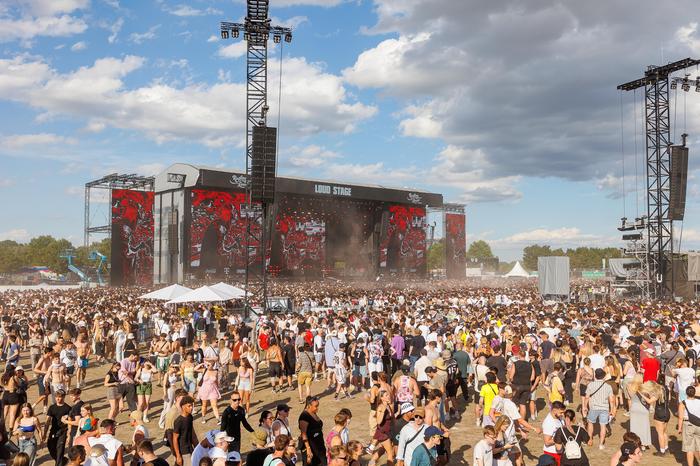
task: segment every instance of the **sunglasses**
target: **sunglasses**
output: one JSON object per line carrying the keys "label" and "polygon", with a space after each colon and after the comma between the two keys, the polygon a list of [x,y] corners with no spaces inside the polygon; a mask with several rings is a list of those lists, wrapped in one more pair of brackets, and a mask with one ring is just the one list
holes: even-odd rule
{"label": "sunglasses", "polygon": [[242,400],[239,398],[232,398],[231,401],[234,402],[238,402]]}
{"label": "sunglasses", "polygon": [[421,419],[424,419],[424,416],[418,415],[415,415],[413,416],[415,420],[417,418]]}

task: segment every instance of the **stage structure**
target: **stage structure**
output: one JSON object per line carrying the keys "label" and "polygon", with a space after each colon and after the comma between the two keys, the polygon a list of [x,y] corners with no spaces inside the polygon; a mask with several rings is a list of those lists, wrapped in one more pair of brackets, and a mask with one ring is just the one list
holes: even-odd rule
{"label": "stage structure", "polygon": [[248,231],[258,234],[262,224],[245,208],[249,201],[247,189],[248,179],[245,173],[175,163],[156,177],[154,207],[154,282],[159,283],[180,283],[195,279],[217,278],[240,281],[244,280],[250,256],[246,256],[246,245],[251,244],[250,251],[256,251],[256,264],[265,264],[266,274],[294,279],[315,279],[330,276],[346,279],[372,279],[381,274],[420,278],[427,274],[427,209],[442,208],[442,195],[423,191],[285,177],[276,177],[274,202],[268,205],[270,235],[262,242],[248,243]]}
{"label": "stage structure", "polygon": [[462,279],[466,277],[466,268],[467,264],[466,255],[466,221],[465,206],[462,204],[445,203],[443,207],[444,215],[443,222],[444,228],[445,248],[446,260],[445,264],[447,279]]}
{"label": "stage structure", "polygon": [[[267,45],[271,35],[275,43],[280,44],[280,57],[283,53],[282,41],[289,43],[292,39],[292,30],[286,27],[272,26],[269,17],[269,0],[247,0],[247,15],[243,23],[221,22],[220,27],[221,39],[237,38],[243,32],[243,38],[247,43],[246,165],[247,180],[245,204],[242,208],[246,219],[243,248],[245,253],[246,267],[245,281],[246,305],[254,302],[265,307],[267,300],[266,267],[262,257],[266,255],[263,250],[269,230],[266,218],[269,214],[268,210],[274,199],[276,168],[277,128],[267,127],[267,116],[269,109],[267,102]],[[280,68],[280,93],[281,91],[281,66]]]}
{"label": "stage structure", "polygon": [[[641,270],[635,277],[634,285],[644,297],[661,298],[672,295],[674,287],[673,260],[673,220],[681,220],[685,202],[685,187],[687,176],[687,151],[685,155],[685,170],[678,163],[674,168],[673,159],[682,160],[682,155],[672,156],[679,146],[674,146],[671,137],[669,86],[676,88],[680,82],[683,91],[690,91],[690,81],[687,74],[684,78],[673,78],[672,74],[700,64],[700,60],[688,58],[661,66],[649,66],[642,77],[636,80],[617,86],[618,90],[629,91],[644,87],[645,93],[646,171],[647,216],[630,222],[622,218],[622,226],[618,229],[625,235],[634,235],[634,241],[646,240],[645,260],[639,262]],[[693,80],[696,90],[700,91],[700,78]],[[639,224],[646,225],[645,229],[637,228]]]}
{"label": "stage structure", "polygon": [[120,174],[114,173],[85,184],[84,231],[84,246],[89,247],[94,241],[96,236],[111,238],[111,256],[110,281],[112,285],[147,285],[152,282],[153,244],[153,194],[155,178],[129,174]]}

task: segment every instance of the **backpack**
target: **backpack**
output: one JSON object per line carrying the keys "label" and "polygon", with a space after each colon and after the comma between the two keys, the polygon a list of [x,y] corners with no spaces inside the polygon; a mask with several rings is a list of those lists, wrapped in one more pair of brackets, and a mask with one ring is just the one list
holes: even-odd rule
{"label": "backpack", "polygon": [[564,445],[564,454],[567,460],[580,459],[582,455],[580,446],[576,440],[580,431],[580,427],[579,425],[577,431],[574,437],[567,437],[566,433],[562,426],[561,431],[563,436],[566,441]]}

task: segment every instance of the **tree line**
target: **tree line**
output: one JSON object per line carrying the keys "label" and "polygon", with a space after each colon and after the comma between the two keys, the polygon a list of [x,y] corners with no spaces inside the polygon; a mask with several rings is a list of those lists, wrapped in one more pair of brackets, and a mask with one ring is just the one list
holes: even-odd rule
{"label": "tree line", "polygon": [[74,264],[79,268],[88,268],[97,266],[96,261],[89,261],[89,255],[91,251],[96,251],[110,258],[111,249],[109,237],[88,247],[83,246],[75,247],[68,239],[58,239],[48,235],[32,238],[28,243],[20,243],[10,240],[0,241],[0,273],[16,273],[26,267],[37,266],[46,266],[55,272],[63,274],[67,272],[67,259],[59,257],[64,250],[72,249],[75,253]]}

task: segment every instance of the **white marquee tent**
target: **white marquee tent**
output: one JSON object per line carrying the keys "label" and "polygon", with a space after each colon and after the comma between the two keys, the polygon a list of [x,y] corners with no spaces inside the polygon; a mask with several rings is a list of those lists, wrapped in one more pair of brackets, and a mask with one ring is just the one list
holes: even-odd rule
{"label": "white marquee tent", "polygon": [[530,275],[522,266],[519,261],[518,261],[508,273],[503,276],[505,277],[528,278],[530,277]]}
{"label": "white marquee tent", "polygon": [[207,302],[226,301],[237,298],[237,296],[217,290],[207,286],[203,286],[169,301],[168,304],[195,302]]}
{"label": "white marquee tent", "polygon": [[163,300],[168,301],[177,298],[187,293],[192,291],[192,289],[178,284],[174,284],[169,286],[143,295],[138,298],[145,299]]}
{"label": "white marquee tent", "polygon": [[242,289],[232,285],[222,282],[218,283],[209,287],[215,290],[223,292],[237,298],[241,298],[245,297],[245,291]]}

